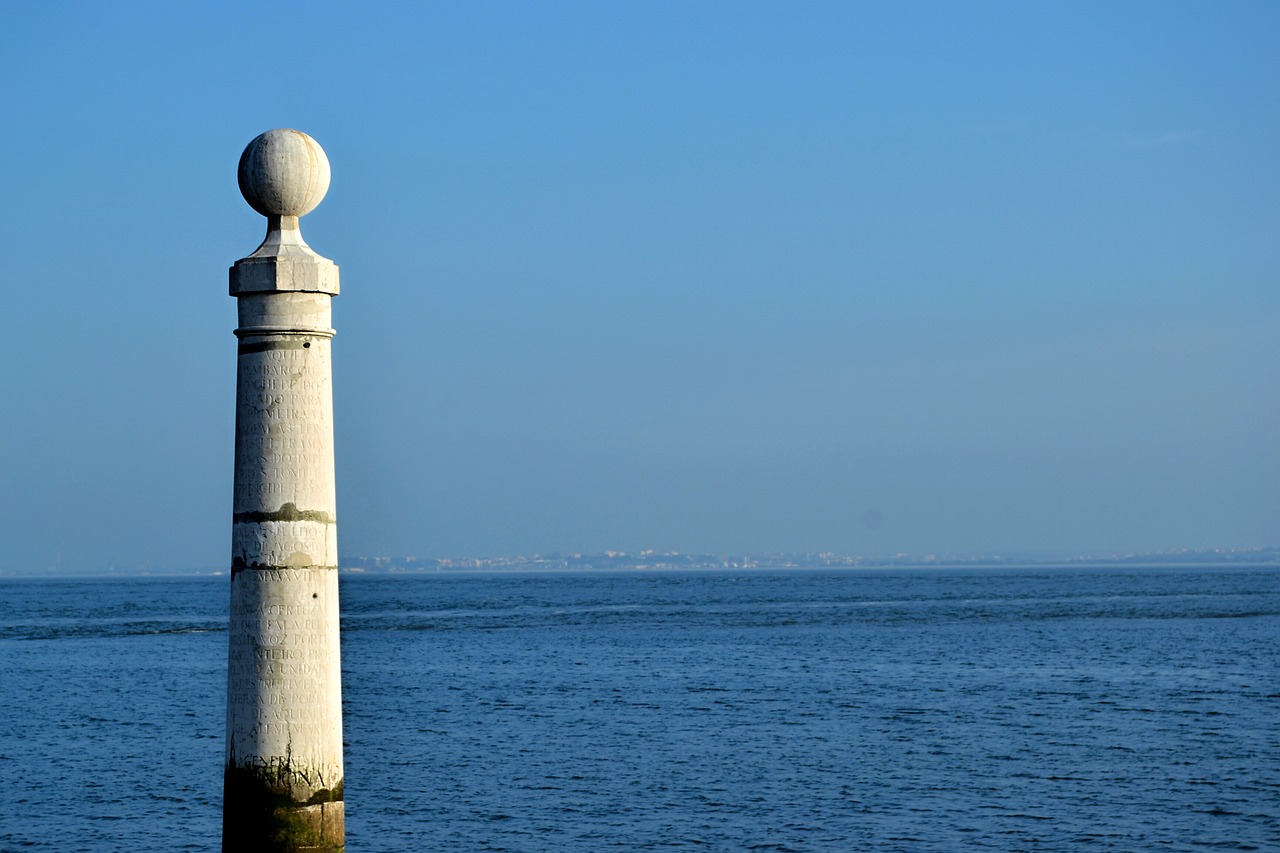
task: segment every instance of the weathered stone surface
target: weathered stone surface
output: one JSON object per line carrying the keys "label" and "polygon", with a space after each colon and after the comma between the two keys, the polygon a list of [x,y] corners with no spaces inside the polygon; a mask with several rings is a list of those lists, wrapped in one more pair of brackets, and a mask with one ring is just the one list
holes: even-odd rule
{"label": "weathered stone surface", "polygon": [[338,293],[338,267],[310,249],[302,239],[297,218],[318,204],[329,184],[328,163],[315,141],[296,131],[273,131],[254,139],[241,158],[239,180],[246,200],[268,218],[268,236],[253,254],[237,262],[230,270],[230,292],[238,299],[236,440],[232,537],[231,617],[229,631],[224,851],[342,850],[344,841],[342,734],[331,368],[331,296]]}
{"label": "weathered stone surface", "polygon": [[302,238],[297,216],[269,216],[267,234],[255,252],[235,263],[229,272],[229,291],[232,297],[250,293],[311,292],[337,295],[339,291],[338,267],[330,260],[322,257],[313,251]]}
{"label": "weathered stone surface", "polygon": [[335,790],[318,793],[311,802],[299,803],[275,782],[272,774],[246,769],[228,767],[224,780],[223,851],[261,851],[265,853],[292,853],[303,850],[342,851],[345,843],[344,808],[340,781]]}
{"label": "weathered stone surface", "polygon": [[302,216],[314,209],[323,199],[330,184],[330,168],[327,156],[316,141],[303,132],[291,129],[277,129],[263,133],[250,142],[240,158],[237,177],[241,192],[251,207],[265,216]]}

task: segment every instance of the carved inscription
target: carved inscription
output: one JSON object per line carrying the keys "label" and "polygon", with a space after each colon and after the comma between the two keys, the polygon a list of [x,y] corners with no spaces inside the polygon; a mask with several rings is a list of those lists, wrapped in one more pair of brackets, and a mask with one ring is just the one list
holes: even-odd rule
{"label": "carved inscription", "polygon": [[[232,567],[288,567],[329,566],[337,563],[335,525],[317,522],[316,517],[332,519],[334,508],[333,456],[330,342],[326,337],[280,338],[291,345],[243,351],[238,358],[236,448]],[[240,519],[240,514],[273,513],[287,505],[309,517],[273,521]]]}
{"label": "carved inscription", "polygon": [[235,512],[277,508],[289,501],[301,509],[332,509],[334,492],[330,348],[328,338],[309,339],[310,347],[267,350],[240,355],[238,361],[235,496]]}
{"label": "carved inscription", "polygon": [[233,524],[233,557],[241,559],[246,567],[261,566],[286,567],[337,566],[336,524],[311,521],[279,521],[237,523]]}
{"label": "carved inscription", "polygon": [[329,744],[320,754],[340,755],[341,735],[340,704],[340,666],[338,640],[336,573],[330,569],[246,571],[234,579],[228,673],[229,750],[240,760],[286,755],[300,743]]}

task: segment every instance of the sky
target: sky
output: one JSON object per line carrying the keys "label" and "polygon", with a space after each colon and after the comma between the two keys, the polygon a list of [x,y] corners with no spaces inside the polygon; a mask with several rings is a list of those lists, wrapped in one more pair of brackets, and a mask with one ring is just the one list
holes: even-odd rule
{"label": "sky", "polygon": [[1095,553],[1280,546],[1280,5],[1269,2],[675,2],[231,3],[14,4],[0,29],[0,249],[5,327],[0,339],[0,571],[221,568],[229,559],[233,442],[235,301],[227,295],[227,267],[256,248],[266,224],[238,195],[234,168],[246,143],[271,127],[300,128],[325,147],[333,172],[328,198],[301,222],[308,243],[341,266],[334,349],[339,541],[343,555],[483,556],[641,550],[719,553],[834,551],[845,554]]}

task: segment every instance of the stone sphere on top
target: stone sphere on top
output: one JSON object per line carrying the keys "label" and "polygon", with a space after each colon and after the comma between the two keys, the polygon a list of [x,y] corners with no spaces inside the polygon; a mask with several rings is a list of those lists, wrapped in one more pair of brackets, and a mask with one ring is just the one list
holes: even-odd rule
{"label": "stone sphere on top", "polygon": [[330,183],[330,166],[324,151],[316,141],[303,132],[291,129],[276,129],[261,134],[249,143],[239,160],[238,183],[243,196],[251,207],[264,216],[302,216],[314,209],[323,200]]}

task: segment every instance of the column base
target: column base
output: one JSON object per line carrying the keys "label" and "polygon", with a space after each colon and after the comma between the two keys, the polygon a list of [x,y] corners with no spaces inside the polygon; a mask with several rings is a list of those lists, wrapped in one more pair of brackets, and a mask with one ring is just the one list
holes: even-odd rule
{"label": "column base", "polygon": [[225,853],[296,853],[300,851],[320,851],[324,853],[339,853],[345,849],[345,824],[341,782],[335,792],[323,791],[312,797],[310,802],[302,803],[264,783],[253,770],[229,767],[225,773],[222,849]]}

